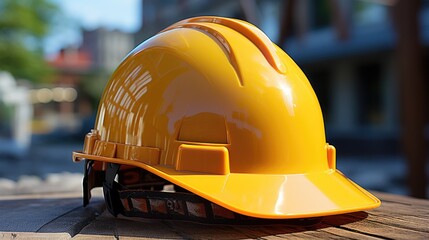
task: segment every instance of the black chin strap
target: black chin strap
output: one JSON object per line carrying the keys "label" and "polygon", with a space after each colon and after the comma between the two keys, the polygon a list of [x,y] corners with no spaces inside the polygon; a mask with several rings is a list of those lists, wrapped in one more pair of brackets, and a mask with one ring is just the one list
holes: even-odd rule
{"label": "black chin strap", "polygon": [[105,177],[105,172],[103,171],[98,171],[94,170],[94,161],[90,160],[85,160],[85,165],[83,183],[83,206],[87,206],[91,197],[91,190],[96,187],[102,187]]}
{"label": "black chin strap", "polygon": [[[174,185],[175,192],[161,191],[165,185],[170,185],[172,184],[140,168],[129,168],[121,169],[119,164],[108,163],[104,175],[91,173],[93,164],[87,162],[85,170],[84,189],[84,202],[88,203],[90,195],[88,195],[92,187],[99,185],[101,179],[107,210],[116,217],[119,214],[129,217],[136,217],[156,219],[180,220],[216,224],[274,224],[311,225],[320,222],[321,218],[294,219],[290,220],[263,219],[250,217],[236,213],[200,197],[179,187]],[[97,183],[90,186],[85,186],[88,183]],[[115,181],[116,176],[121,184]],[[91,179],[91,177],[96,177],[99,179]]]}
{"label": "black chin strap", "polygon": [[103,188],[104,198],[106,203],[106,207],[111,214],[116,217],[119,213],[123,213],[123,207],[120,200],[119,195],[119,191],[122,187],[115,180],[117,174],[119,170],[120,166],[119,164],[109,163],[107,165],[105,176],[105,180],[103,183]]}

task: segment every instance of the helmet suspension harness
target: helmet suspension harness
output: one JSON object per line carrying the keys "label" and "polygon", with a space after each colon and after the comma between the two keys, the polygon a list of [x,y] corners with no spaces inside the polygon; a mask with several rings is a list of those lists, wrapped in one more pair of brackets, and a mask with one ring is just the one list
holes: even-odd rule
{"label": "helmet suspension harness", "polygon": [[[150,219],[180,220],[211,224],[274,224],[278,223],[296,225],[312,225],[321,221],[322,217],[291,219],[265,219],[246,216],[229,210],[207,200],[165,180],[141,168],[130,168],[120,169],[121,165],[113,163],[107,163],[106,171],[98,171],[93,169],[94,160],[85,160],[85,172],[83,182],[83,205],[87,206],[91,197],[90,192],[92,188],[102,186],[107,210],[115,217],[121,214],[128,217],[136,217]],[[171,185],[175,189],[172,191],[162,191],[165,185]],[[122,182],[126,183],[126,186],[115,181],[116,177]]]}

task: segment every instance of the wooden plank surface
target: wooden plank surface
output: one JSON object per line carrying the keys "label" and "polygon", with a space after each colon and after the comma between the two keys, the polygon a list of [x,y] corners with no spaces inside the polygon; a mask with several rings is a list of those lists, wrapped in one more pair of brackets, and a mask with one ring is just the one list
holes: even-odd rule
{"label": "wooden plank surface", "polygon": [[28,195],[20,196],[0,197],[0,239],[67,239],[79,233],[83,227],[87,225],[105,210],[104,201],[100,198],[96,199],[86,208],[82,208],[82,197],[78,194],[69,195],[65,194],[55,194],[53,195]]}
{"label": "wooden plank surface", "polygon": [[381,193],[374,193],[383,201],[380,208],[365,212],[361,212],[325,217],[318,223],[313,225],[302,225],[295,222],[290,222],[267,225],[207,225],[190,222],[158,220],[150,220],[121,217],[115,218],[105,211],[102,198],[97,198],[86,208],[81,207],[81,196],[69,196],[62,194],[46,196],[37,196],[33,195],[7,198],[0,196],[0,239],[133,239],[273,239],[387,239],[429,239],[429,201]]}

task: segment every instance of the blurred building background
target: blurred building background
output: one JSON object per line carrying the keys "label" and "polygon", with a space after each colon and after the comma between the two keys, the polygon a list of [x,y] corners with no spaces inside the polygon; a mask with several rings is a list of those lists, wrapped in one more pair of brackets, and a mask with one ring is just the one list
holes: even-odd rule
{"label": "blurred building background", "polygon": [[[61,139],[72,147],[79,147],[84,135],[92,126],[98,101],[104,86],[113,70],[132,48],[174,22],[197,15],[213,15],[231,17],[249,21],[263,30],[271,40],[281,47],[297,62],[309,79],[320,101],[325,121],[327,140],[337,148],[339,168],[358,183],[371,189],[423,197],[428,196],[428,141],[429,137],[427,96],[429,92],[428,80],[429,40],[429,0],[286,0],[240,0],[232,1],[222,0],[214,1],[192,0],[142,0],[140,4],[141,29],[134,33],[102,27],[81,30],[82,41],[76,45],[66,46],[53,57],[45,60],[53,71],[50,81],[21,84],[26,86],[32,104],[28,108],[32,115],[32,146],[38,146],[46,150],[46,145],[38,145],[37,141],[49,139]],[[0,145],[7,146],[2,139],[13,138],[10,130],[15,121],[5,115],[7,111],[0,99],[0,134]],[[34,150],[27,142],[28,151],[43,154],[43,151]],[[59,155],[66,156],[70,154],[65,146]],[[76,171],[75,166],[64,170]],[[6,157],[0,156],[0,164]]]}

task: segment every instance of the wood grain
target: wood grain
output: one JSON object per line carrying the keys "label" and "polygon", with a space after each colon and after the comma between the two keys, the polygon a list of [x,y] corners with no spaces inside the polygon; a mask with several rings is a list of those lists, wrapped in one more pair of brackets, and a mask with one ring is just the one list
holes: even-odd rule
{"label": "wood grain", "polygon": [[375,193],[382,201],[382,207],[366,212],[358,212],[326,217],[316,224],[310,225],[304,225],[300,222],[288,221],[267,225],[210,225],[191,222],[158,220],[138,219],[122,217],[115,218],[105,211],[102,199],[97,198],[86,208],[81,207],[81,197],[60,196],[35,197],[31,196],[5,199],[0,199],[0,239],[133,239],[278,239],[419,239],[429,239],[429,201],[402,196],[380,193]]}

